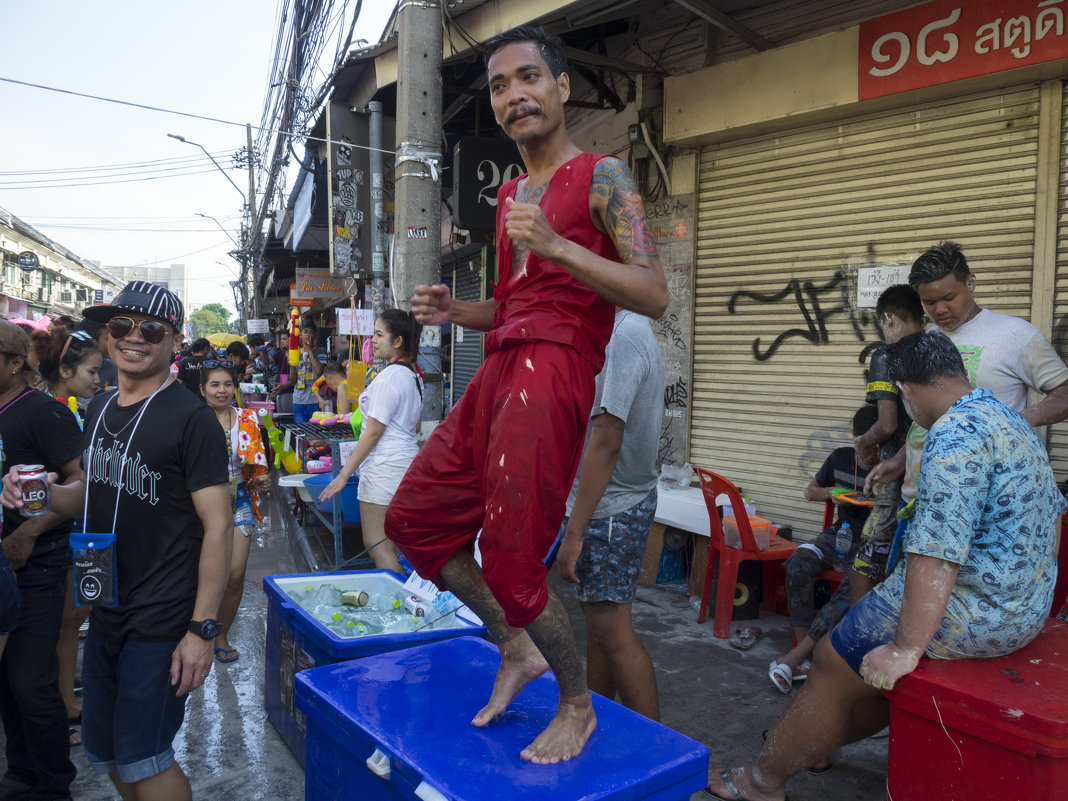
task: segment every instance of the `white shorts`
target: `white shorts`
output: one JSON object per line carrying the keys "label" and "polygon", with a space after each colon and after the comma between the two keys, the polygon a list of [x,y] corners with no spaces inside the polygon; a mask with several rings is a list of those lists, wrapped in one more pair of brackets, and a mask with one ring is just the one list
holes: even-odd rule
{"label": "white shorts", "polygon": [[388,506],[411,463],[411,459],[401,462],[389,462],[361,468],[359,472],[359,478],[357,496],[359,501],[384,506]]}

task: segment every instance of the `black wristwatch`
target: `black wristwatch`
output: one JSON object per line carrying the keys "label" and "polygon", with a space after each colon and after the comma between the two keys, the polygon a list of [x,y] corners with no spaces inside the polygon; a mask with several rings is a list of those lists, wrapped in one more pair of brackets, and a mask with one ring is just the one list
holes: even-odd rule
{"label": "black wristwatch", "polygon": [[188,625],[188,630],[205,640],[214,640],[218,635],[221,629],[221,625],[218,620],[210,619],[202,621],[191,620]]}

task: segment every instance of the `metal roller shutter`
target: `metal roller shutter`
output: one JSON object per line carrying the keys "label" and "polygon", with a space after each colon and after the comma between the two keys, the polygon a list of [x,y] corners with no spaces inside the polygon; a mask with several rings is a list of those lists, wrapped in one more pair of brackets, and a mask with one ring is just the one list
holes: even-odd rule
{"label": "metal roller shutter", "polygon": [[[1052,342],[1061,357],[1068,361],[1068,263],[1064,262],[1068,254],[1068,121],[1068,82],[1062,90],[1062,129],[1060,155],[1060,188],[1058,199],[1057,253],[1053,316]],[[1059,482],[1068,479],[1068,422],[1063,422],[1050,428],[1049,450],[1052,465]]]}
{"label": "metal roller shutter", "polygon": [[[454,335],[452,349],[451,391],[450,407],[458,402],[472,378],[484,359],[483,348],[484,334],[467,328],[463,332],[463,342],[457,341],[458,337],[454,326]],[[453,275],[453,292],[455,297],[460,300],[477,302],[485,299],[485,287],[483,262],[481,256],[476,254],[474,258],[455,268]]]}
{"label": "metal roller shutter", "polygon": [[867,357],[881,339],[870,312],[854,309],[856,269],[862,266],[909,264],[930,244],[946,237],[962,242],[979,279],[979,303],[996,311],[1027,317],[1030,309],[1038,128],[1038,87],[1032,85],[985,93],[710,147],[701,152],[698,201],[691,462],[726,475],[755,500],[758,512],[808,534],[817,531],[823,508],[803,500],[803,490],[832,448],[851,443],[848,431],[852,415],[863,402]]}

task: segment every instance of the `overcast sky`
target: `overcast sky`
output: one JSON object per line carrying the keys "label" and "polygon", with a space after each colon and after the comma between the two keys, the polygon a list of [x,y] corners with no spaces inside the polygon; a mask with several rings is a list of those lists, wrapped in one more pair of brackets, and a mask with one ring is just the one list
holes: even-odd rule
{"label": "overcast sky", "polygon": [[[184,263],[190,270],[190,308],[218,301],[234,307],[230,281],[237,277],[238,264],[226,254],[234,245],[213,221],[195,216],[197,212],[215,217],[237,240],[243,201],[234,186],[204,158],[203,151],[165,136],[173,132],[203,145],[247,194],[248,172],[230,169],[231,155],[246,143],[245,123],[259,124],[269,81],[277,78],[279,67],[270,63],[278,27],[278,0],[189,0],[173,4],[120,0],[87,3],[76,0],[26,0],[4,4],[4,46],[0,51],[0,77],[240,123],[227,125],[62,94],[0,81],[5,123],[0,129],[0,205],[80,256],[109,266]],[[377,41],[394,3],[390,0],[365,0],[354,37]],[[193,174],[145,180],[146,170]],[[331,57],[343,23],[338,19],[329,34]],[[122,169],[85,169],[136,164]],[[356,0],[348,0],[347,15],[351,15]]]}

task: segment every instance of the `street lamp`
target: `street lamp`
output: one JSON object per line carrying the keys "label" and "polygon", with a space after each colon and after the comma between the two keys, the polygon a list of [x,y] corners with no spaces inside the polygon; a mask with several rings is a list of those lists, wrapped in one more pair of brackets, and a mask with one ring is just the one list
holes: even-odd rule
{"label": "street lamp", "polygon": [[167,132],[167,136],[187,144],[193,145],[201,149],[208,157],[220,172],[221,172],[240,194],[244,203],[247,207],[247,200],[245,195],[229,175],[218,163],[204,147],[198,143],[189,140],[182,136]]}
{"label": "street lamp", "polygon": [[238,243],[215,218],[197,213],[197,215],[211,219],[223,230],[235,245],[235,253],[239,254],[242,265],[241,283],[243,304],[241,313],[247,317],[251,314],[245,289],[246,281],[252,270],[251,233],[252,209],[246,196],[229,175],[202,145],[187,139],[180,135],[170,133],[166,135],[181,142],[195,146],[201,149],[204,153],[238,192],[244,202],[243,211],[249,215],[249,244],[243,246]]}
{"label": "street lamp", "polygon": [[220,222],[215,217],[201,213],[193,213],[197,216],[211,220],[224,232],[237,248],[241,247],[239,243],[234,238],[226,228],[222,226]]}

